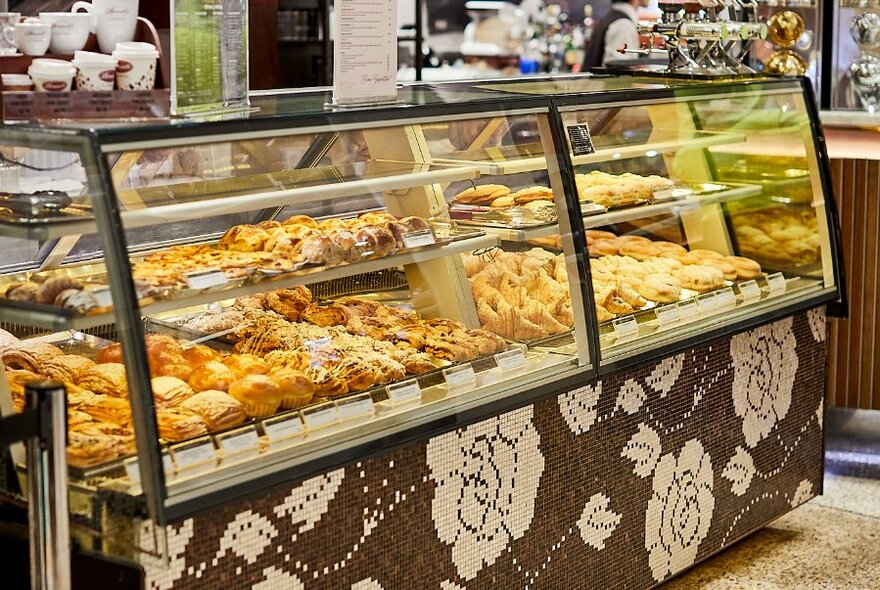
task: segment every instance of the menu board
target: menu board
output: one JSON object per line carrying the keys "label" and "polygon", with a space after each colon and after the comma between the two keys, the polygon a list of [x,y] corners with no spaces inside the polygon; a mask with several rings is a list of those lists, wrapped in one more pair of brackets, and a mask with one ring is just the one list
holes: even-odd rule
{"label": "menu board", "polygon": [[397,0],[335,0],[336,24],[334,47],[334,84],[333,103],[338,106],[394,102],[397,97],[396,73],[397,67]]}

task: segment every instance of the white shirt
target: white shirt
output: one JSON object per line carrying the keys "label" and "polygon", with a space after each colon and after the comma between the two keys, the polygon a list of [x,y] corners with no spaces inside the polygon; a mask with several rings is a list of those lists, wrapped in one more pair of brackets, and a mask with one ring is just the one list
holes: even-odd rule
{"label": "white shirt", "polygon": [[612,3],[611,9],[626,14],[628,18],[615,20],[606,31],[604,52],[602,61],[604,66],[608,60],[637,59],[637,54],[622,54],[617,51],[625,43],[629,49],[640,49],[640,40],[637,29],[638,17],[636,9],[628,3]]}

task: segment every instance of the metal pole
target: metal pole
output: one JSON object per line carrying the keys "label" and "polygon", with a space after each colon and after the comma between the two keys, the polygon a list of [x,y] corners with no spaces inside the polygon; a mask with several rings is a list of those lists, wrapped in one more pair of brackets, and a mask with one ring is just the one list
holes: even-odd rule
{"label": "metal pole", "polygon": [[424,41],[423,34],[423,0],[416,0],[415,9],[415,42],[414,55],[415,77],[415,81],[422,81],[423,58],[422,54]]}
{"label": "metal pole", "polygon": [[39,415],[39,435],[27,440],[27,466],[30,536],[32,590],[70,590],[70,546],[66,452],[66,392],[63,384],[52,381],[40,381],[26,384],[26,407],[36,409]]}

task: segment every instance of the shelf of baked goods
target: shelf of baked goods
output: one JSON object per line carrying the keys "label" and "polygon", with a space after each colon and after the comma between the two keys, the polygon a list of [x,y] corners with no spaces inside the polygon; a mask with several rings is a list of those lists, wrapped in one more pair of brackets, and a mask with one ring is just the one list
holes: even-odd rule
{"label": "shelf of baked goods", "polygon": [[[263,291],[337,279],[393,267],[414,264],[496,246],[499,238],[475,229],[461,230],[415,217],[397,218],[383,212],[371,212],[349,220],[334,218],[319,221],[299,214],[282,223],[271,221],[255,225],[239,225],[228,230],[217,245],[176,246],[132,259],[132,271],[142,315],[153,315],[180,308]],[[0,320],[52,330],[81,330],[114,322],[112,297],[103,264],[88,264],[52,272],[8,278],[0,298]]]}
{"label": "shelf of baked goods", "polygon": [[[590,153],[572,155],[572,162],[574,166],[656,155],[676,151],[683,148],[698,149],[721,145],[726,145],[745,142],[746,134],[727,132],[705,132],[701,131],[685,132],[674,130],[655,129],[652,134],[650,140],[639,144],[603,144],[607,138],[601,135],[592,137],[590,141]],[[498,176],[547,170],[546,156],[537,156],[528,151],[524,154],[520,154],[521,146],[507,148],[494,148],[458,153],[453,157],[436,158],[431,161],[436,165],[462,166],[475,168],[483,175]]]}

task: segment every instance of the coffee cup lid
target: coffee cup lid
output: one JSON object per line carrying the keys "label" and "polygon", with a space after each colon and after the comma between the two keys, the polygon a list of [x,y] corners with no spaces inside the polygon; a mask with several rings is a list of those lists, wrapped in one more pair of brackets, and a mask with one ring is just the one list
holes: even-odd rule
{"label": "coffee cup lid", "polygon": [[74,52],[73,63],[106,64],[116,64],[118,60],[113,57],[112,56],[100,53],[79,50]]}
{"label": "coffee cup lid", "polygon": [[33,70],[34,72],[48,74],[57,74],[62,75],[72,72],[71,76],[76,73],[76,68],[69,62],[62,60],[43,58],[34,59],[28,70],[29,74]]}
{"label": "coffee cup lid", "polygon": [[155,57],[160,56],[155,45],[143,42],[118,42],[113,53],[114,57],[116,54],[123,55],[141,55]]}

